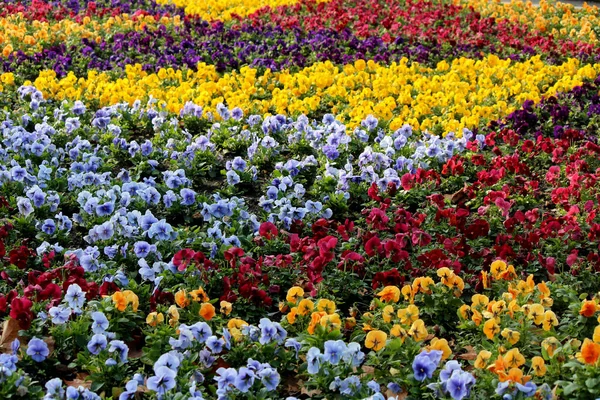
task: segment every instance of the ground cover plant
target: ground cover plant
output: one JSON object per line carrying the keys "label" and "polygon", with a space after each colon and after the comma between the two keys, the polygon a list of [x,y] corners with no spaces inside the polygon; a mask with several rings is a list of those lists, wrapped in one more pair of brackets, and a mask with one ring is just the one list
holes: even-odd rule
{"label": "ground cover plant", "polygon": [[0,397],[32,399],[525,399],[596,399],[600,397],[600,69],[598,62],[598,8],[543,2],[537,7],[519,2],[505,4],[476,1],[432,2],[378,0],[64,1],[0,1]]}

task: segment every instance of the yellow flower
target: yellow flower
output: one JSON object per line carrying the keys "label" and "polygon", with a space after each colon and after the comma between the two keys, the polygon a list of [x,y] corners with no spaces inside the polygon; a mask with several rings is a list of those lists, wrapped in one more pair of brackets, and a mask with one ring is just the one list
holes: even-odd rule
{"label": "yellow flower", "polygon": [[349,330],[353,329],[356,325],[356,321],[355,317],[349,317],[345,319],[345,329]]}
{"label": "yellow flower", "polygon": [[168,310],[169,319],[169,323],[172,327],[176,327],[175,326],[179,320],[180,316],[180,315],[176,306],[175,305],[171,305]]}
{"label": "yellow flower", "polygon": [[341,319],[340,319],[339,315],[334,313],[335,314],[327,314],[321,317],[320,322],[320,324],[324,327],[326,327],[328,331],[331,331],[336,330],[341,328]]}
{"label": "yellow flower", "polygon": [[190,295],[194,301],[199,302],[207,302],[210,300],[203,288],[200,287],[199,289],[191,291]]}
{"label": "yellow flower", "polygon": [[390,331],[390,335],[396,337],[400,338],[403,343],[405,339],[407,336],[408,338],[408,333],[401,325],[395,324]]}
{"label": "yellow flower", "polygon": [[476,369],[485,369],[487,366],[487,364],[493,354],[489,351],[485,350],[481,350],[478,355],[475,361],[474,366]]}
{"label": "yellow flower", "polygon": [[381,301],[388,302],[390,301],[395,303],[399,301],[400,295],[400,290],[398,287],[394,286],[386,286],[383,290],[376,294],[380,297]]}
{"label": "yellow flower", "polygon": [[553,327],[558,325],[558,321],[556,316],[554,312],[550,310],[547,310],[544,314],[544,318],[543,323],[542,325],[544,330],[547,331],[551,330],[552,328]]}
{"label": "yellow flower", "polygon": [[394,306],[389,305],[387,306],[385,306],[382,313],[382,317],[385,322],[390,323],[392,319],[393,319],[395,315],[395,311],[393,307]]}
{"label": "yellow flower", "polygon": [[597,325],[594,331],[592,340],[595,342],[600,344],[600,324],[598,327]]}
{"label": "yellow flower", "polygon": [[430,345],[426,347],[429,350],[437,350],[442,351],[442,359],[445,360],[452,354],[452,352],[446,339],[444,339],[432,338]]}
{"label": "yellow flower", "polygon": [[471,297],[472,304],[471,307],[476,308],[482,307],[486,307],[487,306],[489,302],[489,298],[487,296],[480,294],[476,294]]}
{"label": "yellow flower", "polygon": [[302,299],[298,305],[297,310],[298,314],[303,316],[307,316],[308,315],[313,311],[314,307],[314,302],[309,299]]}
{"label": "yellow flower", "polygon": [[483,322],[483,318],[482,314],[478,311],[476,310],[472,310],[472,315],[471,320],[478,326]]}
{"label": "yellow flower", "polygon": [[507,270],[507,263],[502,260],[495,260],[490,266],[490,272],[494,279],[499,279],[500,274],[501,274]]}
{"label": "yellow flower", "polygon": [[404,300],[407,301],[413,302],[414,294],[411,285],[404,285],[401,290],[401,294],[404,296]]}
{"label": "yellow flower", "polygon": [[304,291],[301,287],[295,286],[288,290],[286,297],[286,300],[291,303],[296,304],[300,298],[301,299],[304,295]]}
{"label": "yellow flower", "polygon": [[525,363],[525,359],[524,357],[520,352],[518,348],[513,348],[506,353],[503,358],[506,365],[510,368],[519,367]]}
{"label": "yellow flower", "polygon": [[560,342],[554,337],[550,337],[545,339],[542,341],[542,348],[547,352],[548,356],[552,358],[556,349],[560,346]]}
{"label": "yellow flower", "polygon": [[470,318],[470,315],[472,315],[471,308],[471,307],[466,304],[463,304],[459,309],[459,316],[464,320],[466,320]]}
{"label": "yellow flower", "polygon": [[385,347],[386,342],[387,338],[387,334],[385,332],[378,330],[371,330],[367,335],[365,341],[365,346],[370,349],[377,351]]}
{"label": "yellow flower", "polygon": [[164,321],[164,316],[162,313],[152,312],[147,315],[146,322],[149,325],[153,327],[157,327],[156,326]]}
{"label": "yellow flower", "polygon": [[536,325],[541,325],[544,320],[544,314],[545,312],[543,306],[540,304],[535,303],[535,304],[530,305],[530,306],[527,313],[527,317],[533,321]]}
{"label": "yellow flower", "polygon": [[427,338],[428,334],[427,328],[426,328],[424,323],[422,319],[417,319],[417,320],[413,322],[408,332],[409,336],[411,336],[416,342],[421,341]]}
{"label": "yellow flower", "polygon": [[402,324],[407,325],[411,324],[419,318],[419,311],[418,307],[412,304],[403,309],[399,309],[397,313],[398,317],[400,320]]}
{"label": "yellow flower", "polygon": [[175,295],[175,301],[178,306],[182,308],[183,308],[187,307],[190,303],[190,301],[185,290],[181,289]]}
{"label": "yellow flower", "polygon": [[332,301],[327,299],[321,299],[317,302],[316,306],[318,311],[323,311],[327,313],[327,314],[331,314],[335,313],[336,307],[335,302]]}
{"label": "yellow flower", "polygon": [[533,370],[534,370],[535,375],[540,376],[540,377],[545,375],[547,370],[544,359],[542,357],[538,356],[534,356],[531,361],[532,366],[531,364]]}
{"label": "yellow flower", "polygon": [[440,276],[442,284],[448,285],[449,280],[455,275],[453,271],[446,267],[445,267],[438,269],[436,273],[439,278]]}
{"label": "yellow flower", "polygon": [[489,340],[493,340],[496,335],[500,332],[500,328],[495,319],[490,319],[484,324],[483,331],[486,336]]}
{"label": "yellow flower", "polygon": [[501,335],[503,337],[512,345],[516,344],[519,341],[520,337],[520,333],[517,331],[511,330],[507,328],[506,328],[502,330]]}
{"label": "yellow flower", "polygon": [[220,302],[220,312],[225,315],[229,315],[232,311],[232,303],[223,300],[221,301]]}
{"label": "yellow flower", "polygon": [[233,318],[229,320],[227,326],[230,330],[235,328],[236,329],[240,329],[244,326],[246,326],[249,324],[248,323],[241,319],[237,318]]}

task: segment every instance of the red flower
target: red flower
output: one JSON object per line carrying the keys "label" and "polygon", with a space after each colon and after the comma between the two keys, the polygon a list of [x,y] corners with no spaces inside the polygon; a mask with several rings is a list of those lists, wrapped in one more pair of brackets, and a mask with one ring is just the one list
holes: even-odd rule
{"label": "red flower", "polygon": [[262,223],[259,228],[259,234],[260,236],[269,240],[276,237],[278,235],[278,231],[276,226],[272,223],[267,221]]}
{"label": "red flower", "polygon": [[29,329],[34,316],[33,312],[31,310],[33,304],[32,301],[25,297],[17,298],[12,300],[11,305],[10,317],[18,321],[21,329]]}

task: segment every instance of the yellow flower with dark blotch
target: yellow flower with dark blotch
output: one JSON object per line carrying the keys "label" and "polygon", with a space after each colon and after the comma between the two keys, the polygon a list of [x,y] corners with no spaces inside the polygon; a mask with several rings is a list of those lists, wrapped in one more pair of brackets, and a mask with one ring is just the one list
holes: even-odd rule
{"label": "yellow flower with dark blotch", "polygon": [[542,357],[538,356],[534,356],[531,360],[531,366],[535,374],[536,375],[540,377],[545,375],[547,371],[547,370],[544,359]]}
{"label": "yellow flower with dark blotch", "polygon": [[448,284],[447,286],[454,290],[454,293],[458,298],[464,289],[464,282],[462,278],[458,276],[455,275],[449,279]]}
{"label": "yellow flower with dark blotch", "polygon": [[407,336],[408,338],[408,333],[401,325],[397,324],[396,324],[391,328],[390,333],[390,335],[396,337],[400,338],[403,343]]}
{"label": "yellow flower with dark blotch", "polygon": [[486,321],[483,327],[483,332],[489,340],[493,340],[496,335],[500,332],[500,327],[497,323],[495,319],[491,319],[487,321]]}
{"label": "yellow flower with dark blotch", "polygon": [[405,308],[401,309],[398,310],[397,314],[402,324],[406,325],[410,325],[411,324],[419,318],[419,311],[418,307],[412,304]]}
{"label": "yellow flower with dark blotch", "polygon": [[559,322],[554,312],[550,310],[548,310],[544,313],[544,317],[542,326],[545,331],[548,331],[552,329],[552,327],[557,326]]}
{"label": "yellow flower with dark blotch", "polygon": [[225,315],[227,316],[228,315],[232,312],[232,303],[223,300],[221,301],[220,302],[220,312]]}
{"label": "yellow flower with dark blotch", "polygon": [[443,267],[443,268],[438,269],[436,273],[437,275],[441,280],[442,284],[447,285],[451,278],[455,276],[454,272],[448,268],[447,267]]}
{"label": "yellow flower with dark blotch", "polygon": [[171,327],[175,327],[175,326],[179,320],[180,316],[180,315],[176,306],[175,305],[171,305],[168,310],[169,321],[169,325],[173,326]]}
{"label": "yellow flower with dark blotch", "polygon": [[430,343],[430,345],[426,347],[429,350],[437,350],[442,351],[442,359],[445,360],[452,354],[452,350],[450,348],[447,340],[443,339],[433,338]]}
{"label": "yellow flower with dark blotch", "polygon": [[316,306],[318,311],[322,311],[328,313],[326,314],[331,314],[335,313],[336,308],[336,304],[332,300],[326,299],[321,299],[317,302]]}
{"label": "yellow flower with dark blotch", "polygon": [[508,368],[520,367],[521,365],[525,364],[525,358],[520,352],[518,348],[514,348],[510,350],[503,356],[504,361]]}
{"label": "yellow flower with dark blotch", "polygon": [[419,319],[417,319],[417,320],[413,322],[408,332],[409,336],[411,336],[414,340],[418,342],[426,339],[428,335],[428,332],[423,320]]}
{"label": "yellow flower with dark blotch", "polygon": [[545,297],[540,300],[540,304],[542,304],[545,308],[549,308],[552,307],[553,303],[553,299],[549,297]]}
{"label": "yellow flower with dark blotch", "polygon": [[485,350],[481,350],[478,354],[474,364],[475,369],[483,369],[487,368],[487,365],[492,355],[493,354],[489,351]]}
{"label": "yellow flower with dark blotch", "polygon": [[162,313],[152,312],[147,315],[146,322],[149,326],[155,327],[159,324],[163,322],[164,322],[164,316]]}
{"label": "yellow flower with dark blotch", "polygon": [[560,345],[560,343],[557,338],[553,337],[549,337],[549,338],[544,339],[541,344],[543,349],[545,350],[549,357],[553,357],[554,356],[554,352],[557,350]]}
{"label": "yellow flower with dark blotch", "polygon": [[501,274],[507,270],[507,263],[502,260],[495,260],[490,266],[490,272],[494,279],[499,279],[500,274]]}
{"label": "yellow flower with dark blotch", "polygon": [[384,308],[382,312],[382,317],[385,322],[390,323],[394,317],[395,315],[395,311],[393,307],[394,306],[389,305],[385,307]]}
{"label": "yellow flower with dark blotch", "polygon": [[308,299],[302,299],[299,303],[297,308],[297,312],[299,315],[306,316],[310,314],[314,309],[314,303],[312,300]]}
{"label": "yellow flower with dark blotch", "polygon": [[410,301],[412,304],[414,297],[414,293],[411,285],[404,285],[401,290],[401,294],[404,296],[404,300],[406,301]]}
{"label": "yellow flower with dark blotch", "polygon": [[499,300],[501,301],[496,301],[488,303],[488,312],[490,312],[491,316],[487,316],[485,312],[484,315],[488,318],[492,318],[499,319],[503,312],[506,310],[507,306],[505,301],[503,300]]}
{"label": "yellow flower with dark blotch", "polygon": [[187,307],[190,303],[187,293],[184,289],[182,289],[175,293],[175,301],[177,305],[181,308],[183,308]]}
{"label": "yellow flower with dark blotch", "polygon": [[295,286],[288,290],[286,297],[286,300],[291,303],[296,304],[304,295],[304,291],[301,287]]}
{"label": "yellow flower with dark blotch", "polygon": [[320,324],[324,327],[329,331],[331,331],[336,330],[341,328],[341,320],[338,314],[334,313],[335,314],[327,314],[323,316],[320,320]]}
{"label": "yellow flower with dark blotch", "polygon": [[512,345],[516,344],[520,339],[520,332],[506,328],[502,330],[501,335],[503,337]]}
{"label": "yellow flower with dark blotch", "polygon": [[545,311],[543,306],[540,304],[534,303],[536,304],[531,304],[528,309],[527,316],[529,319],[533,321],[535,325],[540,325],[543,323],[544,319],[544,315]]}
{"label": "yellow flower with dark blotch", "polygon": [[208,296],[202,287],[199,288],[199,289],[191,291],[190,295],[194,301],[199,302],[207,302],[210,300]]}
{"label": "yellow flower with dark blotch", "polygon": [[481,277],[484,289],[489,289],[491,285],[491,281],[489,276],[487,272],[486,271],[482,271],[481,273]]}
{"label": "yellow flower with dark blotch", "polygon": [[366,347],[375,351],[378,351],[384,348],[386,344],[387,336],[385,332],[378,330],[371,330],[367,335],[365,341],[365,345]]}
{"label": "yellow flower with dark blotch", "polygon": [[464,320],[465,320],[469,319],[472,314],[471,308],[469,305],[465,304],[464,304],[459,308],[458,313],[458,315]]}
{"label": "yellow flower with dark blotch", "polygon": [[377,294],[381,301],[386,302],[398,302],[401,294],[400,289],[396,286],[386,286],[385,288],[378,293]]}

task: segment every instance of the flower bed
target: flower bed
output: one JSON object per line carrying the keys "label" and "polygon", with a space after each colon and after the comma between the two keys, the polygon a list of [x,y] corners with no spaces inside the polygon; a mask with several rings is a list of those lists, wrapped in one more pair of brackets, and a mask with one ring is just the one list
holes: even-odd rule
{"label": "flower bed", "polygon": [[[386,1],[270,2],[271,9],[253,1],[185,2],[35,2],[2,2],[0,47],[11,46],[0,59],[0,318],[0,397],[36,399],[372,399],[481,398],[592,399],[600,396],[600,144],[600,66],[594,63],[594,35],[587,28],[598,11],[591,7],[575,13],[560,5],[526,6],[522,26],[515,23],[516,2],[506,6],[471,3],[442,4]],[[556,34],[551,10],[563,10],[555,18],[580,34]],[[38,41],[30,50],[19,42],[56,32],[65,35]],[[404,17],[387,21],[387,13]]]}

